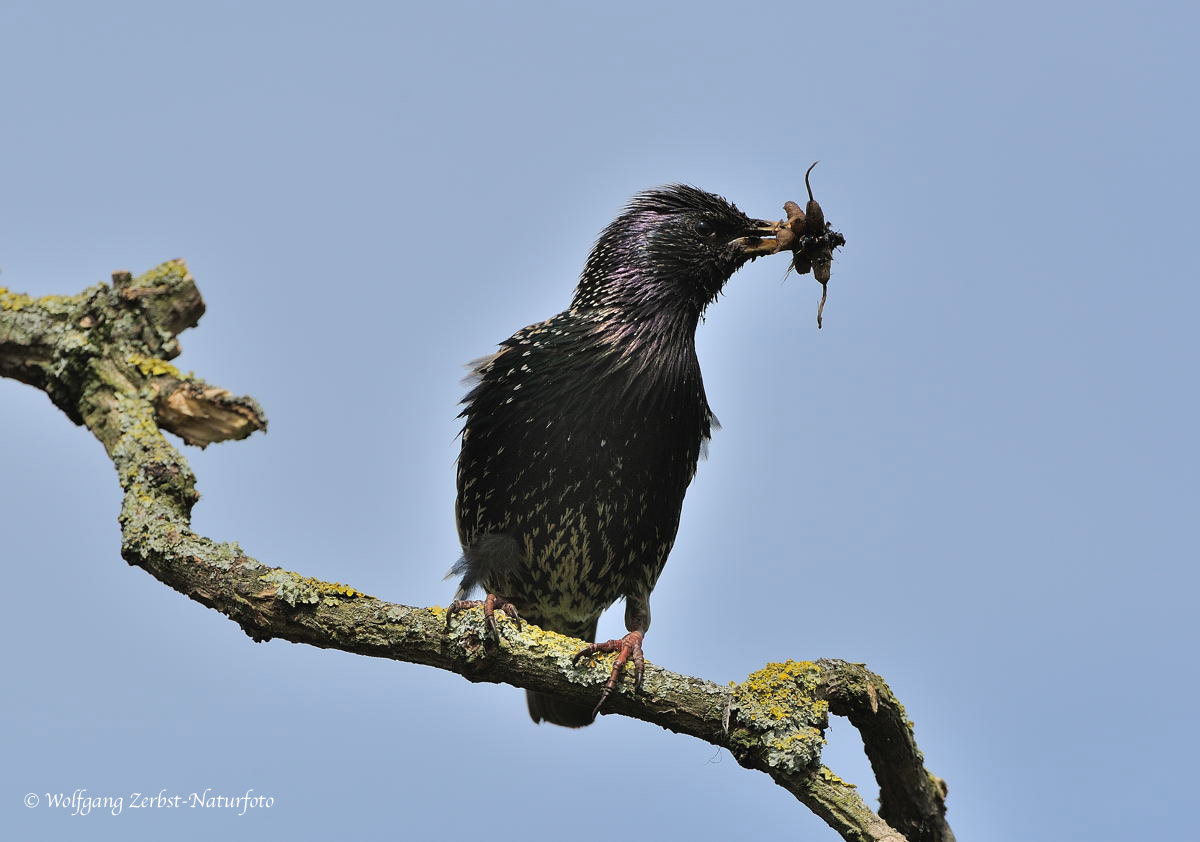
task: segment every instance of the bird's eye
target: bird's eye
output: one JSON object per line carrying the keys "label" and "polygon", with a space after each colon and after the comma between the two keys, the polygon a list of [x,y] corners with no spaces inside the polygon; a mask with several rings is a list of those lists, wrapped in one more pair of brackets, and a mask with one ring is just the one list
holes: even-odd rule
{"label": "bird's eye", "polygon": [[700,234],[704,236],[712,236],[716,231],[714,224],[708,220],[702,219],[695,224],[695,230]]}

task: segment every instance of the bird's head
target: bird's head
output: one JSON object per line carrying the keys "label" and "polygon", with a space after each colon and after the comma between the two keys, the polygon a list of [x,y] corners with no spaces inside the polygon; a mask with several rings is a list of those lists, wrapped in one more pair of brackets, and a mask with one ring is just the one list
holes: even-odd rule
{"label": "bird's head", "polygon": [[731,203],[718,196],[687,185],[671,185],[639,193],[600,236],[588,260],[574,298],[572,308],[609,307],[650,312],[667,308],[699,314],[717,295],[732,274],[748,260],[780,250],[775,238],[781,223],[750,218]]}

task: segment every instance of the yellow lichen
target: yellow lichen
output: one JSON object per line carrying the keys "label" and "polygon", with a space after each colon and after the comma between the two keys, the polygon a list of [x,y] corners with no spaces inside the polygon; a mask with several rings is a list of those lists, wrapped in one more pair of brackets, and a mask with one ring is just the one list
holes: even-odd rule
{"label": "yellow lichen", "polygon": [[311,577],[305,577],[289,571],[275,569],[258,577],[270,587],[261,596],[277,596],[294,607],[299,604],[316,604],[322,601],[332,605],[340,598],[360,598],[368,595],[350,586],[335,582],[327,582]]}
{"label": "yellow lichen", "polygon": [[141,275],[134,278],[131,284],[132,287],[154,287],[170,282],[188,279],[189,273],[185,263],[181,258],[165,262]]}
{"label": "yellow lichen", "polygon": [[761,669],[751,674],[738,688],[740,694],[747,694],[753,698],[758,706],[772,719],[779,720],[793,715],[795,706],[799,703],[804,704],[809,714],[820,717],[828,712],[828,703],[821,699],[813,698],[810,694],[820,673],[820,667],[812,661],[789,661],[769,663]]}
{"label": "yellow lichen", "polygon": [[33,304],[34,300],[26,294],[10,292],[6,287],[0,287],[0,310],[7,311],[19,311]]}
{"label": "yellow lichen", "polygon": [[819,770],[819,774],[824,780],[851,788],[857,788],[854,784],[847,782],[827,767],[821,766]]}
{"label": "yellow lichen", "polygon": [[127,361],[138,368],[144,376],[170,376],[180,380],[187,379],[175,366],[168,362],[157,358],[147,357],[137,354],[131,354],[127,356]]}
{"label": "yellow lichen", "polygon": [[763,754],[768,765],[796,771],[817,762],[824,741],[823,732],[827,722],[828,702],[817,697],[817,687],[821,669],[816,663],[790,661],[768,664],[734,687],[732,702],[739,728],[730,736],[746,750]]}
{"label": "yellow lichen", "polygon": [[348,585],[335,582],[327,582],[308,577],[304,577],[304,581],[314,587],[322,593],[341,596],[349,598],[365,597],[367,595]]}

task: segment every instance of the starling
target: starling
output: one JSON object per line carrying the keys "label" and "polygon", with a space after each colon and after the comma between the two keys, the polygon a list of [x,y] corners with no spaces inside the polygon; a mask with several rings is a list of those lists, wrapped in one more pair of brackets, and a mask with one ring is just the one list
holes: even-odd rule
{"label": "starling", "polygon": [[643,639],[650,625],[649,598],[675,540],[684,496],[716,421],[706,398],[693,338],[700,318],[735,270],[754,257],[779,251],[780,223],[751,219],[724,199],[691,186],[674,185],[639,193],[596,240],[568,309],[550,319],[519,330],[493,354],[472,363],[457,470],[456,519],[463,555],[450,573],[463,575],[451,613],[477,603],[463,600],[478,584],[486,591],[485,613],[494,633],[496,607],[551,630],[593,642],[600,613],[623,596],[627,634],[620,639],[592,645],[578,653],[617,652],[612,674],[597,706],[583,705],[528,690],[528,707],[532,719],[576,728],[591,723],[631,657],[640,682]]}

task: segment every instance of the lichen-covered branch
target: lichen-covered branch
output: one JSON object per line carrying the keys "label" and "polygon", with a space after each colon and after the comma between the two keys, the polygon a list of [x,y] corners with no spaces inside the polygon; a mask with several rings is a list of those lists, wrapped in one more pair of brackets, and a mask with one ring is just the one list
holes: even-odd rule
{"label": "lichen-covered branch", "polygon": [[912,724],[903,706],[882,679],[861,665],[823,659],[821,663],[825,669],[819,694],[828,701],[832,713],[846,717],[861,733],[865,750],[880,788],[880,816],[911,840],[924,839],[950,840],[953,836],[945,819],[947,782],[925,771],[923,756],[916,743]]}
{"label": "lichen-covered branch", "polygon": [[82,424],[81,402],[98,389],[135,394],[153,406],[156,425],[180,436],[186,443],[202,446],[219,441],[243,438],[266,427],[265,415],[253,398],[239,397],[180,371],[168,361],[180,353],[177,333],[196,324],[204,311],[204,303],[183,261],[176,259],[134,279],[129,272],[114,272],[112,285],[98,284],[75,296],[47,296],[35,299],[0,287],[0,373],[44,390],[71,419]]}
{"label": "lichen-covered branch", "polygon": [[[181,593],[234,619],[255,641],[273,638],[447,669],[474,681],[502,682],[591,704],[609,672],[603,664],[572,666],[581,642],[497,615],[504,641],[498,646],[484,630],[480,611],[466,612],[448,626],[443,608],[414,608],[377,599],[346,585],[324,582],[260,563],[231,543],[217,543],[190,530],[190,509],[198,498],[191,469],[162,429],[196,445],[241,438],[267,426],[258,404],[179,371],[168,361],[179,354],[178,332],[196,324],[205,306],[183,261],[171,261],[135,279],[126,271],[77,295],[34,298],[0,288],[0,374],[43,389],[68,416],[94,433],[113,461],[124,494],[120,515],[123,557]],[[764,771],[822,818],[846,840],[953,842],[945,817],[945,784],[927,772],[902,707],[882,680],[859,665],[825,660],[769,664],[740,683],[723,686],[647,664],[642,692],[623,691],[610,698],[606,711],[638,718],[728,749],[743,766]],[[828,712],[847,716],[860,731],[881,789],[881,810],[873,813],[852,786],[819,763]]]}

